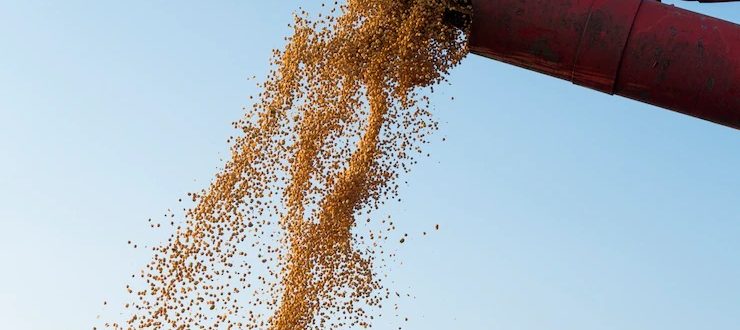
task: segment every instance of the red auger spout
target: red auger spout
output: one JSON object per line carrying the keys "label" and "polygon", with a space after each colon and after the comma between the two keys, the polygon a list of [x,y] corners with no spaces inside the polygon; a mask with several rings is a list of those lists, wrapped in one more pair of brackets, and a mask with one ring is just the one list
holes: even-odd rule
{"label": "red auger spout", "polygon": [[607,93],[619,95],[731,127],[740,129],[740,25],[661,3],[655,0],[472,0],[472,22],[469,45],[473,53],[567,80],[577,84]]}

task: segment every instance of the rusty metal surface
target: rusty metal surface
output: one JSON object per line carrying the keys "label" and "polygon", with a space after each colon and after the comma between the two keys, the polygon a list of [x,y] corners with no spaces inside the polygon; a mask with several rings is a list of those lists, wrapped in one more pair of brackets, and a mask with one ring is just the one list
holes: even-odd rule
{"label": "rusty metal surface", "polygon": [[735,24],[660,3],[654,0],[473,0],[473,18],[470,39],[470,49],[474,53],[550,75],[610,94],[616,94],[735,128],[740,130],[740,26]]}

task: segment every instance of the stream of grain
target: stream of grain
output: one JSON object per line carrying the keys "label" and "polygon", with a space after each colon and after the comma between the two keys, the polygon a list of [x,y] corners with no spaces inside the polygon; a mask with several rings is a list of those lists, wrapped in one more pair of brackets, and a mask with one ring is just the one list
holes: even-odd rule
{"label": "stream of grain", "polygon": [[231,158],[206,189],[190,195],[195,205],[187,211],[185,223],[174,228],[169,240],[154,248],[152,260],[127,287],[133,299],[125,306],[126,319],[106,326],[116,329],[345,329],[371,326],[390,290],[384,287],[376,265],[384,261],[383,248],[394,226],[388,219],[373,214],[387,200],[397,198],[397,177],[408,171],[437,125],[431,115],[427,92],[467,55],[465,34],[441,21],[449,0],[353,0],[323,5],[322,14],[299,11],[295,16],[292,35],[283,50],[274,52],[271,70],[254,104],[234,126],[241,134],[231,139]]}

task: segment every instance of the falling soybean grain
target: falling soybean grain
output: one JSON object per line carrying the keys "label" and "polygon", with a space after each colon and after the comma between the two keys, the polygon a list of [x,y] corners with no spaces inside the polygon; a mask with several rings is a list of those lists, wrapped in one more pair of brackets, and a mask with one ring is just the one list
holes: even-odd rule
{"label": "falling soybean grain", "polygon": [[388,294],[373,268],[388,234],[368,228],[368,233],[355,236],[357,216],[370,214],[386,201],[398,198],[396,180],[415,162],[413,158],[437,126],[430,112],[430,101],[423,93],[439,82],[467,54],[465,33],[442,23],[444,11],[453,1],[431,0],[350,0],[326,6],[321,14],[310,16],[304,9],[294,16],[293,32],[283,50],[274,52],[272,68],[253,107],[233,126],[243,134],[231,138],[231,158],[206,189],[189,195],[195,204],[187,212],[184,226],[178,227],[167,242],[156,247],[152,259],[141,272],[138,289],[131,289],[131,315],[122,323],[107,324],[114,329],[167,329],[224,328],[288,330],[369,327],[379,315],[379,308]]}

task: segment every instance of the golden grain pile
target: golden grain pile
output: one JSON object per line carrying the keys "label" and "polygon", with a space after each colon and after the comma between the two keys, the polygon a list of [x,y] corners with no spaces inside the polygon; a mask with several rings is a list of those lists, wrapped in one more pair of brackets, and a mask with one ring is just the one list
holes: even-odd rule
{"label": "golden grain pile", "polygon": [[449,0],[349,0],[343,4],[328,4],[320,14],[297,13],[285,50],[274,52],[273,67],[255,104],[235,126],[244,134],[231,140],[232,157],[206,190],[190,195],[195,203],[169,240],[155,249],[151,262],[136,277],[136,285],[127,286],[132,298],[125,311],[128,319],[106,325],[116,329],[328,329],[369,327],[390,291],[382,286],[377,263],[384,261],[382,246],[393,226],[387,218],[379,219],[370,213],[390,198],[397,198],[396,178],[410,166],[436,124],[429,113],[429,100],[421,93],[443,80],[446,73],[466,55],[465,34],[443,24],[442,17]]}

